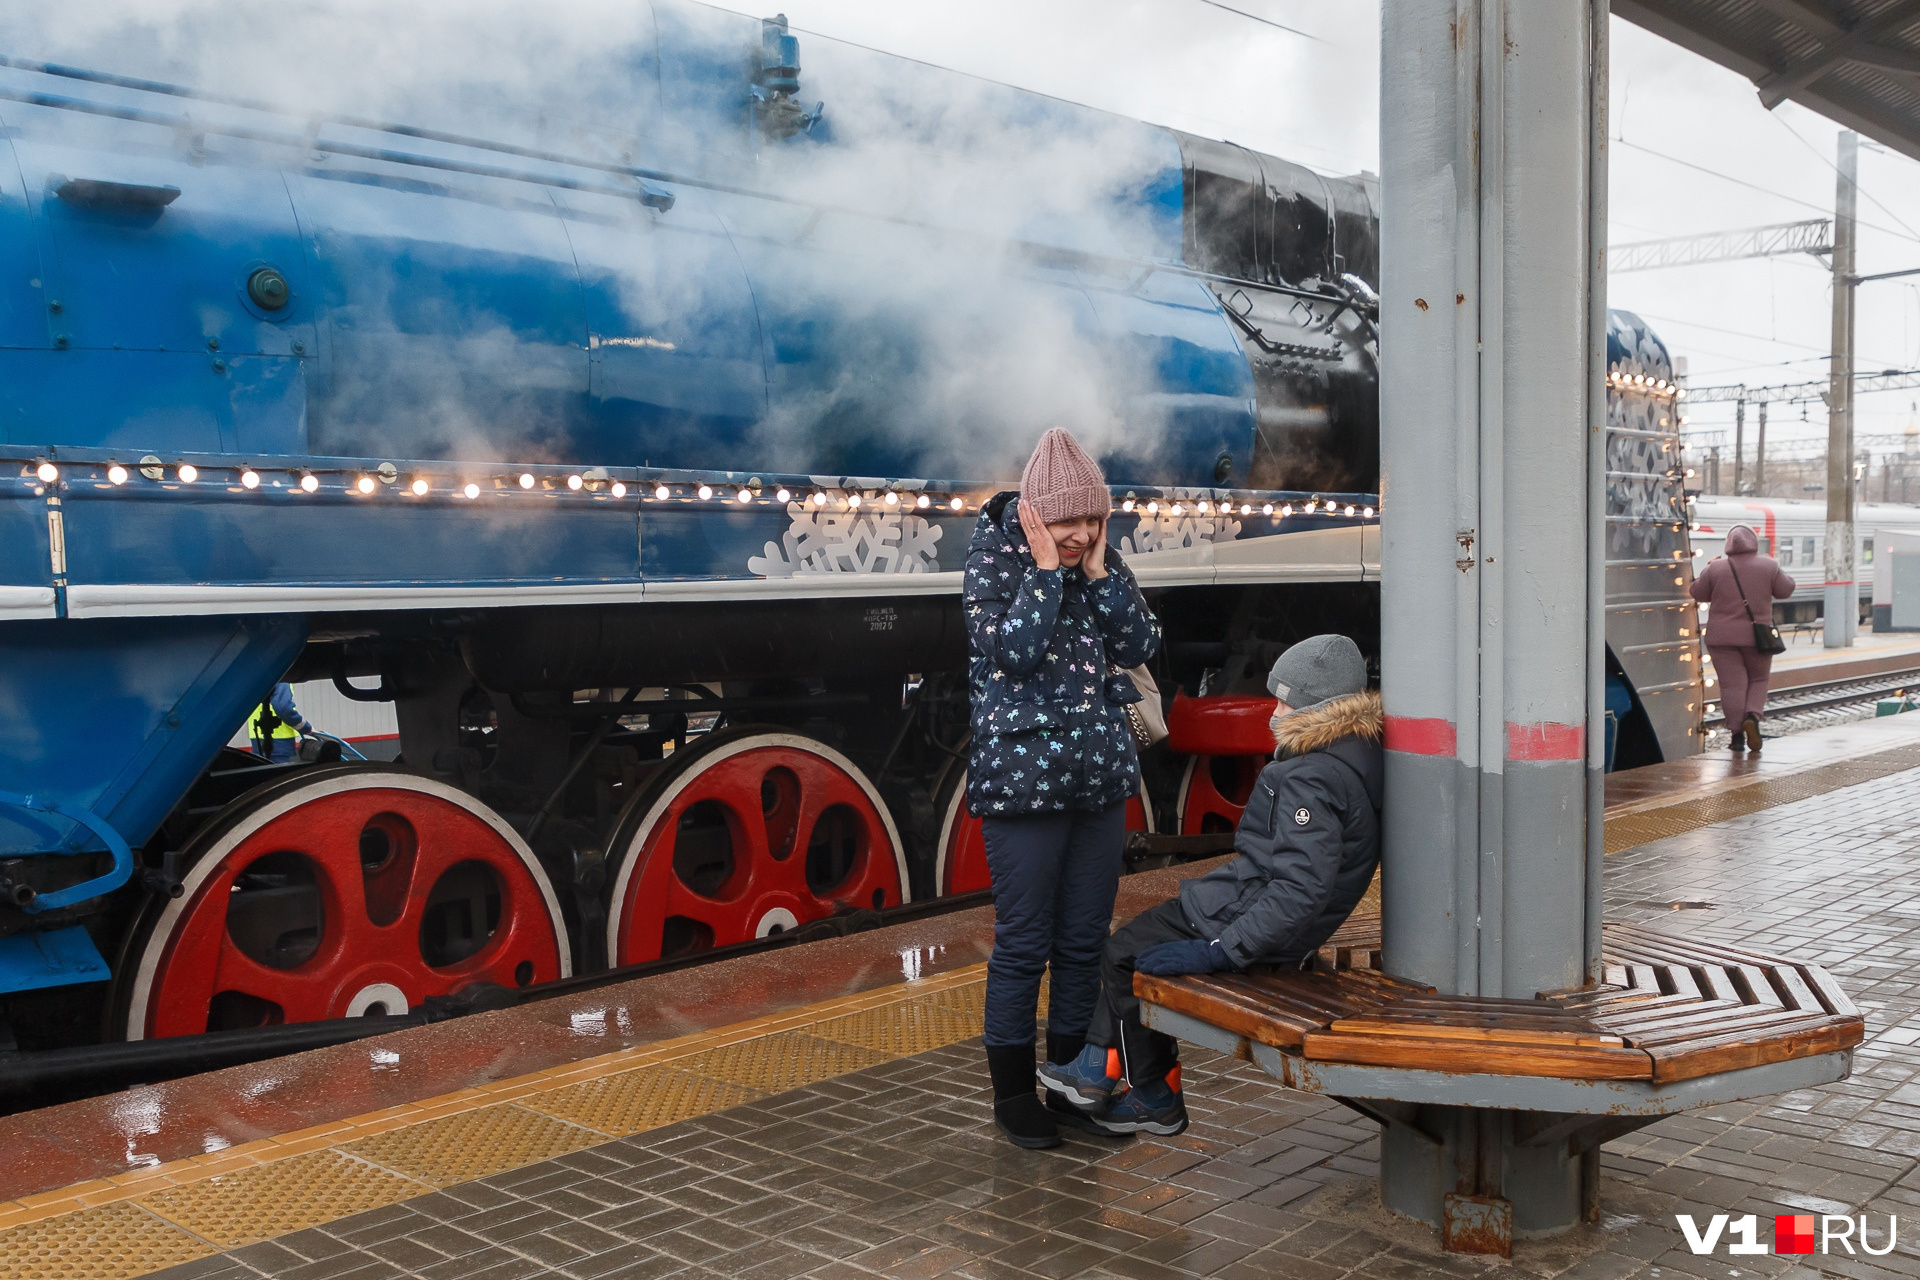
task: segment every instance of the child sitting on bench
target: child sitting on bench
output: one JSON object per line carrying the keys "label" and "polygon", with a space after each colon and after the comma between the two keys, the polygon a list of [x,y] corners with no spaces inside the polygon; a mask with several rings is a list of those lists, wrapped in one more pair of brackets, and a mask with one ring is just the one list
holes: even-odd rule
{"label": "child sitting on bench", "polygon": [[[1104,952],[1101,994],[1082,1054],[1071,1063],[1042,1065],[1039,1079],[1091,1127],[1110,1133],[1178,1134],[1189,1125],[1179,1083],[1177,1041],[1143,1026],[1133,987],[1134,971],[1166,976],[1243,970],[1254,964],[1301,966],[1333,934],[1365,894],[1379,862],[1384,765],[1381,696],[1367,689],[1365,663],[1356,645],[1344,635],[1320,635],[1291,646],[1275,663],[1267,687],[1279,700],[1272,724],[1278,749],[1253,789],[1235,836],[1235,858],[1208,874],[1185,882],[1178,897],[1143,912],[1110,936]],[[1116,1093],[1123,1075],[1131,1087]]]}

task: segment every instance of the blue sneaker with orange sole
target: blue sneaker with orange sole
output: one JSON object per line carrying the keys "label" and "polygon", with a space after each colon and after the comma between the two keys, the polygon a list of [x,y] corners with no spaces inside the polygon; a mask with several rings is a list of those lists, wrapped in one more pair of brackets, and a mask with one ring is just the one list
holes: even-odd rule
{"label": "blue sneaker with orange sole", "polygon": [[1106,1110],[1110,1097],[1119,1083],[1118,1050],[1087,1044],[1072,1061],[1064,1064],[1044,1063],[1038,1069],[1039,1084],[1053,1097],[1089,1117],[1098,1116]]}
{"label": "blue sneaker with orange sole", "polygon": [[1181,1133],[1190,1125],[1180,1086],[1179,1069],[1177,1065],[1164,1080],[1134,1086],[1114,1097],[1103,1115],[1093,1121],[1103,1130],[1113,1134],[1146,1133],[1167,1136]]}

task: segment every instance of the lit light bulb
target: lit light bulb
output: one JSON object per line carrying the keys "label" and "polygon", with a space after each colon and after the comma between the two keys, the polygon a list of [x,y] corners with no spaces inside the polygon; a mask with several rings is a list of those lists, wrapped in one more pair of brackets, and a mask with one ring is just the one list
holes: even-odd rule
{"label": "lit light bulb", "polygon": [[930,497],[923,493],[918,496],[916,500],[916,507],[920,509],[925,509],[929,507],[931,503]]}
{"label": "lit light bulb", "polygon": [[430,491],[430,483],[424,478],[417,478],[412,483],[410,487],[412,493],[416,496],[424,496]]}
{"label": "lit light bulb", "polygon": [[849,508],[857,508],[861,505],[862,501],[861,495],[857,494],[849,495],[848,502]]}
{"label": "lit light bulb", "polygon": [[249,490],[256,489],[260,483],[260,477],[254,470],[248,468],[241,471],[240,482],[243,487]]}
{"label": "lit light bulb", "polygon": [[1344,509],[1344,513],[1347,517],[1351,517],[1355,515],[1356,511],[1355,507],[1349,503]]}
{"label": "lit light bulb", "polygon": [[898,493],[888,492],[884,500],[887,506],[897,506],[899,501]]}
{"label": "lit light bulb", "polygon": [[1174,503],[1169,508],[1170,514],[1174,516],[1178,516],[1182,514],[1183,508],[1179,503]]}
{"label": "lit light bulb", "polygon": [[1149,501],[1146,509],[1149,514],[1157,514],[1158,509],[1158,505],[1157,501]]}
{"label": "lit light bulb", "polygon": [[963,510],[963,499],[956,497],[950,500],[950,508],[956,512]]}
{"label": "lit light bulb", "polygon": [[1241,509],[1241,515],[1250,515],[1252,512],[1252,505],[1249,503],[1243,503]]}
{"label": "lit light bulb", "polygon": [[197,480],[198,474],[197,468],[187,463],[182,463],[177,468],[178,479],[183,483],[191,484]]}
{"label": "lit light bulb", "polygon": [[788,503],[792,497],[790,489],[783,487],[776,492],[776,500],[783,504]]}
{"label": "lit light bulb", "polygon": [[1286,504],[1281,507],[1280,512],[1281,516],[1288,517],[1293,514],[1292,508],[1290,504]]}
{"label": "lit light bulb", "polygon": [[1362,514],[1363,518],[1370,519],[1374,517],[1375,511],[1373,507],[1369,506],[1363,508]]}
{"label": "lit light bulb", "polygon": [[1209,503],[1203,500],[1197,503],[1197,508],[1198,512],[1203,513],[1209,512]]}
{"label": "lit light bulb", "polygon": [[583,486],[583,478],[577,474],[570,474],[567,478],[567,487],[572,491],[579,491]]}
{"label": "lit light bulb", "polygon": [[110,483],[117,486],[125,484],[128,478],[128,473],[124,467],[116,463],[110,466],[107,474]]}
{"label": "lit light bulb", "polygon": [[826,494],[822,492],[815,492],[810,500],[814,506],[824,506],[828,500]]}
{"label": "lit light bulb", "polygon": [[668,486],[664,484],[659,484],[654,491],[654,497],[658,500],[666,500],[670,495],[670,490]]}
{"label": "lit light bulb", "polygon": [[1270,503],[1265,503],[1262,508],[1262,513],[1269,516],[1273,515],[1275,511],[1274,505]]}
{"label": "lit light bulb", "polygon": [[299,487],[306,493],[312,493],[318,490],[319,484],[318,478],[310,473],[304,473],[299,483]]}
{"label": "lit light bulb", "polygon": [[753,497],[751,491],[743,487],[736,496],[738,501],[743,504],[750,503]]}
{"label": "lit light bulb", "polygon": [[375,482],[372,477],[363,475],[358,480],[356,485],[357,491],[364,495],[374,492]]}
{"label": "lit light bulb", "polygon": [[522,473],[519,478],[520,487],[529,490],[535,486],[535,477],[530,473]]}
{"label": "lit light bulb", "polygon": [[610,488],[611,495],[615,498],[624,498],[627,492],[627,486],[622,481],[614,481]]}
{"label": "lit light bulb", "polygon": [[713,495],[713,490],[710,486],[703,484],[697,489],[697,496],[702,500],[710,499]]}
{"label": "lit light bulb", "polygon": [[36,474],[39,480],[47,484],[51,484],[57,480],[59,475],[57,467],[49,462],[43,462],[36,468]]}
{"label": "lit light bulb", "polygon": [[1130,498],[1123,501],[1121,509],[1125,512],[1132,512],[1134,508],[1134,501]]}
{"label": "lit light bulb", "polygon": [[481,490],[477,484],[473,482],[469,482],[464,485],[462,491],[465,497],[469,499],[477,499]]}

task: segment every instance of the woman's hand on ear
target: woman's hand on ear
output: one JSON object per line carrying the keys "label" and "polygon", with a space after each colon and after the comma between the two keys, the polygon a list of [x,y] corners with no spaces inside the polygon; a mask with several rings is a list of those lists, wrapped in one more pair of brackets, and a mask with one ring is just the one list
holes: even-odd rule
{"label": "woman's hand on ear", "polygon": [[1044,521],[1040,519],[1026,500],[1021,497],[1018,510],[1021,526],[1028,539],[1031,551],[1039,568],[1046,570],[1059,569],[1060,558],[1057,546]]}
{"label": "woman's hand on ear", "polygon": [[1105,561],[1107,542],[1108,521],[1104,518],[1099,521],[1096,536],[1083,555],[1080,564],[1080,568],[1087,579],[1096,581],[1108,576]]}

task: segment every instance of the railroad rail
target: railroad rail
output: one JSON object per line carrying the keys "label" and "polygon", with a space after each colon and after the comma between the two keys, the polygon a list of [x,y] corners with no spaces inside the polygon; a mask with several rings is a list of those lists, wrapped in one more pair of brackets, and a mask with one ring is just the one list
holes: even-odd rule
{"label": "railroad rail", "polygon": [[[1766,711],[1769,717],[1778,718],[1794,713],[1831,710],[1895,695],[1920,686],[1920,666],[1895,671],[1831,681],[1804,684],[1771,691]],[[1725,721],[1716,699],[1709,702],[1710,709],[1703,722],[1704,729],[1725,728]]]}

